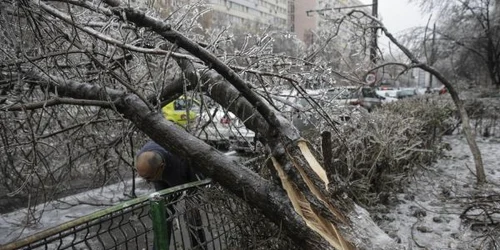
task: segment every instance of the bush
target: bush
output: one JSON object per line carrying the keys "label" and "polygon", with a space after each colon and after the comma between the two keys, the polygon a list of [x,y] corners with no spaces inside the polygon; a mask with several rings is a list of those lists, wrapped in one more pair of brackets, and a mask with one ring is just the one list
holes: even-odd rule
{"label": "bush", "polygon": [[454,126],[455,107],[450,100],[424,97],[407,99],[385,105],[371,113],[364,112],[358,117],[341,125],[333,137],[333,168],[348,170],[342,175],[331,176],[340,179],[345,187],[339,187],[361,204],[368,206],[381,202],[386,202],[389,194],[393,192],[395,188],[401,187],[400,183],[411,174],[413,170],[431,163],[438,157],[442,148],[440,143],[442,135]]}

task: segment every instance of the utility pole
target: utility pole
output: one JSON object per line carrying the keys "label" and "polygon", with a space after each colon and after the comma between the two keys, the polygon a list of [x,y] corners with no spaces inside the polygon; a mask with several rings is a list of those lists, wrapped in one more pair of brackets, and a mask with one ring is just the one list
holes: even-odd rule
{"label": "utility pole", "polygon": [[[375,66],[377,59],[377,46],[378,48],[377,41],[377,35],[378,29],[376,26],[375,22],[373,22],[373,27],[371,40],[370,51],[370,60]],[[378,17],[378,0],[372,0],[372,16],[376,18]]]}
{"label": "utility pole", "polygon": [[[429,59],[429,63],[431,67],[432,66],[436,63],[437,59],[437,50],[435,42],[436,38],[436,25],[434,22],[432,34],[431,50],[431,54]],[[429,89],[432,89],[433,81],[433,76],[434,75],[430,74],[429,83]]]}

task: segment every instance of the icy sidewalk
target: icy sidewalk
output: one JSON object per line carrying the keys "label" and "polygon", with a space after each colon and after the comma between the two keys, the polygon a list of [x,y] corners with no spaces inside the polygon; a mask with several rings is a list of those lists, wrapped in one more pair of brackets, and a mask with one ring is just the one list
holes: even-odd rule
{"label": "icy sidewalk", "polygon": [[[401,249],[416,249],[420,248],[431,249],[487,249],[482,245],[487,238],[483,237],[494,227],[478,227],[477,223],[463,221],[460,217],[468,208],[468,214],[479,220],[483,220],[484,210],[478,208],[477,204],[482,204],[490,209],[500,211],[500,138],[484,139],[478,138],[477,142],[482,154],[486,175],[489,183],[482,188],[477,188],[475,176],[470,172],[475,170],[473,159],[465,139],[460,136],[452,136],[443,138],[452,147],[451,151],[445,152],[445,156],[422,172],[408,183],[408,191],[397,195],[396,205],[387,207],[388,211],[377,215],[381,226],[389,235],[401,243]],[[500,214],[494,214],[489,220],[500,222]]]}
{"label": "icy sidewalk", "polygon": [[[31,210],[23,209],[9,213],[0,215],[0,245],[14,241],[74,219],[90,214],[97,211],[130,199],[130,198],[123,195],[130,192],[132,185],[132,178],[130,180],[81,193],[63,198],[56,201],[40,204]],[[140,178],[136,178],[136,195],[140,196],[154,191],[152,185],[148,185]],[[36,223],[33,222],[33,217],[41,219]],[[31,222],[27,224],[27,218],[31,218]]]}

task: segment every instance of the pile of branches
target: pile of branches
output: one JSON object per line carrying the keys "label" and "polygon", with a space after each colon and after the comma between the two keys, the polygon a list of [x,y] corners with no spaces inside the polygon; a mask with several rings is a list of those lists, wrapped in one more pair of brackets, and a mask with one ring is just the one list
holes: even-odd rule
{"label": "pile of branches", "polygon": [[481,233],[481,235],[475,239],[480,242],[479,243],[481,249],[496,249],[500,248],[500,193],[495,192],[485,195],[478,195],[467,197],[458,197],[458,199],[465,199],[466,202],[462,201],[466,208],[462,213],[460,217],[467,226],[470,226],[471,230]]}
{"label": "pile of branches", "polygon": [[404,185],[399,185],[417,169],[430,164],[438,157],[444,146],[440,142],[442,136],[455,126],[454,115],[456,111],[450,100],[425,97],[405,100],[387,104],[371,113],[363,112],[359,118],[342,124],[333,135],[331,167],[336,170],[339,190],[346,193],[360,203],[369,207],[375,204],[389,202],[391,194]]}
{"label": "pile of branches", "polygon": [[93,107],[77,107],[69,105],[49,106],[36,110],[26,110],[16,113],[0,112],[0,136],[2,152],[0,156],[0,190],[2,190],[0,212],[4,213],[28,205],[34,205],[75,193],[84,191],[125,180],[133,176],[132,170],[133,164],[131,160],[134,153],[133,146],[139,144],[136,139],[132,137],[134,130],[126,120],[114,116],[111,112]]}

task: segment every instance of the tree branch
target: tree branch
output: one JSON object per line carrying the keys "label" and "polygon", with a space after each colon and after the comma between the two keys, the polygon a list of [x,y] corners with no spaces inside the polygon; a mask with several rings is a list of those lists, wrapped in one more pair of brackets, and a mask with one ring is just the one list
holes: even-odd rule
{"label": "tree branch", "polygon": [[119,17],[122,18],[124,14],[126,17],[126,21],[134,22],[138,26],[150,28],[158,34],[162,36],[169,41],[184,49],[200,59],[205,63],[215,70],[229,82],[238,89],[239,92],[254,105],[268,123],[273,127],[279,127],[279,121],[275,114],[264,102],[261,98],[250,90],[244,80],[233,70],[201,46],[193,42],[178,32],[172,29],[170,25],[158,19],[148,16],[143,12],[133,8],[121,7],[116,7],[111,10]]}
{"label": "tree branch", "polygon": [[447,89],[454,103],[459,111],[462,122],[463,130],[475,162],[477,178],[477,182],[480,186],[486,182],[486,178],[483,165],[482,158],[479,148],[471,131],[469,117],[461,99],[460,98],[458,93],[451,82],[440,72],[436,69],[428,64],[422,63],[404,46],[400,43],[397,40],[378,19],[361,11],[355,10],[351,12],[360,12],[367,17],[377,23],[391,41],[410,59],[412,63],[418,65],[418,67],[436,77]]}
{"label": "tree branch", "polygon": [[99,106],[105,108],[110,108],[111,106],[110,102],[106,101],[88,100],[83,100],[68,98],[54,97],[48,100],[26,104],[18,104],[8,107],[4,108],[5,111],[18,111],[31,110],[43,108],[58,105],[65,104],[83,106]]}
{"label": "tree branch", "polygon": [[[100,40],[118,47],[132,51],[140,53],[148,54],[165,55],[169,54],[169,52],[161,49],[151,49],[139,47],[129,44],[128,44],[105,35],[89,27],[84,26],[76,23],[68,16],[64,13],[40,1],[36,1],[32,0],[34,3],[51,15],[65,22],[86,33]],[[186,57],[183,55],[179,54],[178,57]],[[187,57],[189,59],[193,57]]]}

